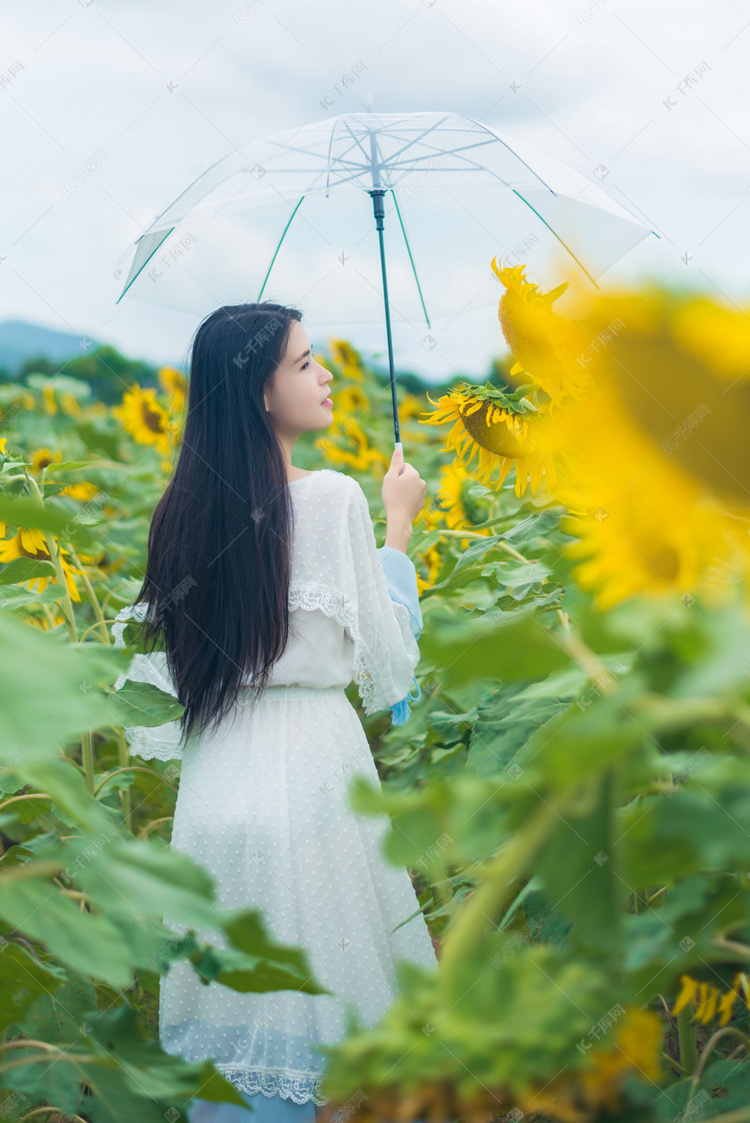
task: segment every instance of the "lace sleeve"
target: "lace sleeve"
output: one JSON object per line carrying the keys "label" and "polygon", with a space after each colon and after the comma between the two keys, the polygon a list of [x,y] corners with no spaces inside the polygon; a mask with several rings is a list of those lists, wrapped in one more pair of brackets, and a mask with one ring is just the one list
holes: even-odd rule
{"label": "lace sleeve", "polygon": [[[181,759],[184,746],[179,720],[172,720],[159,725],[125,727],[124,733],[132,752],[145,759],[153,758],[166,761]],[[128,681],[152,684],[177,699],[176,693],[166,664],[166,653],[159,651],[154,651],[146,654],[135,653],[127,671],[118,676],[114,686],[117,691]],[[127,606],[118,613],[112,631],[115,648],[121,649],[125,646],[124,631],[128,619],[144,620],[148,605],[140,604]]]}
{"label": "lace sleeve", "polygon": [[347,572],[352,582],[352,598],[356,606],[352,629],[354,644],[354,676],[366,715],[385,709],[391,709],[393,724],[402,724],[409,715],[409,702],[417,700],[421,695],[418,685],[416,696],[409,693],[420,656],[409,609],[391,598],[383,564],[376,545],[374,530],[366,497],[359,484],[354,480],[343,519],[344,539],[343,545]]}

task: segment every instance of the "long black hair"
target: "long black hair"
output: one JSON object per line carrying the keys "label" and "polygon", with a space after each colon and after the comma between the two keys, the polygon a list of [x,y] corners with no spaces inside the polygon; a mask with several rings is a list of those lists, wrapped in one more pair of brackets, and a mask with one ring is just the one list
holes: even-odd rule
{"label": "long black hair", "polygon": [[283,454],[265,407],[264,387],[284,358],[292,324],[302,318],[300,310],[268,302],[222,306],[204,318],[193,336],[189,367],[189,393],[179,456],[173,475],[156,508],[149,531],[147,568],[137,600],[150,604],[141,635],[145,650],[160,641],[183,713],[180,720],[183,735],[219,722],[230,710],[242,685],[257,699],[264,688],[272,666],[286,647],[289,626],[288,611],[293,510]]}

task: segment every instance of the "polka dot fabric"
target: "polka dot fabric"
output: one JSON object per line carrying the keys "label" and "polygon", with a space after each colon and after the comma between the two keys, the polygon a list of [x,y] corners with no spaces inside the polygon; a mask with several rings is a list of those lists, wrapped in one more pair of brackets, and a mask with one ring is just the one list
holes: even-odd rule
{"label": "polka dot fabric", "polygon": [[[306,949],[314,976],[333,993],[313,996],[289,990],[245,995],[217,983],[203,984],[189,962],[173,962],[160,987],[159,1033],[163,1048],[192,1062],[209,1058],[244,1095],[277,1096],[296,1104],[323,1103],[319,1082],[325,1062],[315,1045],[336,1043],[344,1034],[348,1007],[368,1026],[378,1021],[396,994],[395,964],[402,957],[430,969],[437,964],[432,941],[407,870],[389,865],[380,851],[388,817],[362,815],[350,809],[347,790],[355,773],[381,786],[364,730],[343,689],[354,679],[367,712],[388,707],[407,693],[419,655],[407,608],[390,600],[364,492],[355,480],[331,470],[322,470],[291,484],[295,515],[289,641],[260,700],[254,703],[246,689],[216,734],[191,737],[185,747],[164,727],[125,731],[133,751],[141,755],[183,760],[171,844],[204,866],[216,880],[218,908],[262,908],[270,934],[281,942]],[[163,652],[135,658],[127,677],[164,684]],[[198,936],[224,947],[220,933],[203,930]],[[178,934],[188,928],[165,917],[166,924]]]}

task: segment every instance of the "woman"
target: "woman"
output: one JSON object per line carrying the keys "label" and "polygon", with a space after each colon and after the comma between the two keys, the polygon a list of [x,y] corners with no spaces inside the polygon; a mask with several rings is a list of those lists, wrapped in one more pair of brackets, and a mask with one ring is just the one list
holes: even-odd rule
{"label": "woman", "polygon": [[[387,863],[380,848],[388,817],[358,816],[349,807],[347,789],[355,772],[380,785],[365,733],[344,689],[354,680],[367,715],[390,707],[396,724],[406,719],[419,651],[416,641],[422,628],[414,566],[406,554],[413,520],[423,505],[427,486],[397,447],[381,489],[388,519],[385,543],[378,551],[365,494],[354,479],[331,469],[303,472],[292,465],[292,448],[302,432],[325,429],[331,422],[330,372],[316,362],[298,310],[267,302],[218,308],[201,323],[192,343],[188,408],[178,464],[151,522],[145,579],[135,604],[121,611],[113,631],[120,645],[128,618],[144,619],[145,644],[160,635],[163,649],[134,655],[126,677],[159,685],[184,705],[182,719],[157,727],[125,730],[132,749],[139,757],[182,760],[171,844],[207,868],[216,882],[218,908],[262,908],[269,933],[279,942],[305,948],[316,980],[333,993],[312,995],[290,990],[244,994],[214,983],[205,986],[187,960],[173,961],[160,989],[159,1032],[163,1048],[192,1062],[210,1058],[255,1110],[192,1100],[189,1123],[314,1123],[325,1059],[315,1045],[336,1043],[344,1034],[349,1005],[367,1026],[377,1022],[396,994],[395,962],[401,957],[434,968],[435,952],[408,873]],[[199,931],[198,937],[220,945],[220,934]]]}

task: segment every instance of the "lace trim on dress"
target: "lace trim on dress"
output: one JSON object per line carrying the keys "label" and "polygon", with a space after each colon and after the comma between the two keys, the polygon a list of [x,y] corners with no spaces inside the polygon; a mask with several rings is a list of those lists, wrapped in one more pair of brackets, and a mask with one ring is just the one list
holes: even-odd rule
{"label": "lace trim on dress", "polygon": [[323,1076],[313,1077],[278,1069],[252,1069],[242,1066],[214,1062],[216,1069],[241,1092],[248,1096],[260,1093],[269,1098],[278,1095],[283,1099],[291,1100],[298,1105],[312,1100],[317,1106],[323,1106],[328,1102],[320,1091]]}
{"label": "lace trim on dress", "polygon": [[[175,720],[158,726],[133,726],[124,728],[124,734],[132,752],[145,759],[155,759],[166,761],[181,759],[184,748],[183,736],[179,721]],[[173,686],[166,670],[166,656],[162,652],[135,653],[127,671],[118,675],[113,688],[118,691],[129,679],[136,682],[149,682],[174,696]],[[140,621],[145,619],[148,606],[143,602],[133,605],[128,605],[118,612],[111,628],[115,648],[125,647],[124,630],[128,620],[135,618]],[[161,669],[157,662],[163,663]]]}
{"label": "lace trim on dress", "polygon": [[320,610],[349,630],[354,643],[353,680],[357,685],[365,713],[369,715],[390,707],[393,701],[379,696],[377,679],[374,673],[378,665],[378,654],[368,648],[359,626],[356,607],[346,595],[332,592],[329,586],[292,582],[289,591],[289,609]]}
{"label": "lace trim on dress", "polygon": [[[116,622],[112,624],[111,631],[114,638],[114,647],[125,647],[124,634],[124,630],[128,619],[135,618],[142,621],[145,617],[147,608],[146,603],[140,602],[135,605],[129,605],[119,611],[115,618]],[[119,677],[124,681],[126,676],[122,675]]]}

